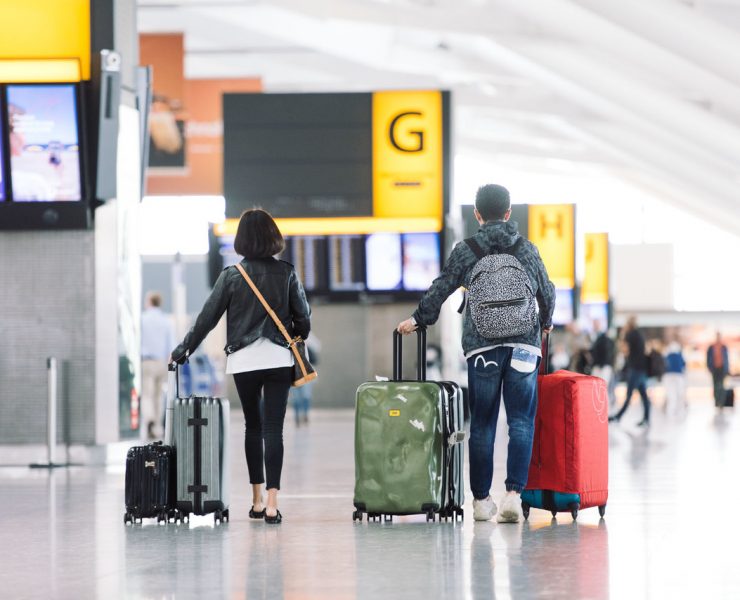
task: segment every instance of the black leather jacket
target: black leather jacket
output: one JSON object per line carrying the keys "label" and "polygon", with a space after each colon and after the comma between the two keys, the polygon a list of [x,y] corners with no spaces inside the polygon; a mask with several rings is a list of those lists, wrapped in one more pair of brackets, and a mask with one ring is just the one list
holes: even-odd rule
{"label": "black leather jacket", "polygon": [[[223,270],[190,331],[172,353],[173,360],[184,360],[186,351],[192,354],[206,336],[217,324],[224,312],[227,311],[227,339],[226,354],[231,354],[262,337],[287,347],[284,337],[235,266]],[[292,265],[274,258],[242,260],[241,264],[284,325],[291,337],[300,335],[305,341],[310,331],[310,310],[304,289]]]}

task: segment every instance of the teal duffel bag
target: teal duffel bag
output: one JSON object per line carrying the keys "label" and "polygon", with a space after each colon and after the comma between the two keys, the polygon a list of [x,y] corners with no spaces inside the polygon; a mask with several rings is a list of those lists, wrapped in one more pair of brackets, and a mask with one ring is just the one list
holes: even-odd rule
{"label": "teal duffel bag", "polygon": [[580,504],[581,499],[580,494],[574,494],[557,492],[549,490],[523,490],[521,494],[522,509],[525,518],[528,518],[530,508],[532,507],[551,511],[554,518],[557,512],[571,512],[575,520]]}

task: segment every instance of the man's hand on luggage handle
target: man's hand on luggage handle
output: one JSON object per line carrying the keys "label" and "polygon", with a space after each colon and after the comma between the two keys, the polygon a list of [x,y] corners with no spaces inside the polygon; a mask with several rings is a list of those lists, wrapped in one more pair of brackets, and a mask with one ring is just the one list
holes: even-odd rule
{"label": "man's hand on luggage handle", "polygon": [[398,325],[397,330],[400,334],[407,335],[413,333],[417,329],[417,325],[413,322],[414,321],[410,318],[403,321]]}

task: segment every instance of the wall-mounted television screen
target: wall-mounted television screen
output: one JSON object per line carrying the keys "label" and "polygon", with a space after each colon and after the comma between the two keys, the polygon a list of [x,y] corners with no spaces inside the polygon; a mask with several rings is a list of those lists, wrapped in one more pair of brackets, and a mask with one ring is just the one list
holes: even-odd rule
{"label": "wall-mounted television screen", "polygon": [[10,166],[12,199],[16,202],[77,201],[82,200],[79,135],[76,90],[75,85],[64,84],[60,85],[7,85],[6,92],[9,132]]}
{"label": "wall-mounted television screen", "polygon": [[580,308],[581,318],[589,326],[595,321],[599,321],[602,327],[610,325],[609,314],[609,305],[605,301],[600,303],[593,303],[581,304]]}
{"label": "wall-mounted television screen", "polygon": [[408,233],[402,235],[403,267],[403,288],[407,291],[426,291],[440,272],[440,250],[439,235],[435,233]]}
{"label": "wall-mounted television screen", "polygon": [[574,318],[574,310],[573,301],[574,293],[572,289],[556,289],[555,309],[553,315],[553,324],[559,326],[567,325],[573,322]]}
{"label": "wall-mounted television screen", "polygon": [[[297,274],[312,297],[341,302],[351,302],[371,296],[373,302],[406,301],[416,300],[431,284],[440,273],[440,233],[386,233],[364,235],[295,236],[285,237],[286,249],[278,258],[293,264]],[[239,259],[233,249],[233,235],[216,236],[211,228],[209,235],[209,269],[211,285],[213,285],[224,267],[235,264]]]}
{"label": "wall-mounted television screen", "polygon": [[366,236],[366,274],[367,290],[372,291],[384,291],[401,290],[403,281],[403,272],[401,235],[397,233],[377,233]]}
{"label": "wall-mounted television screen", "polygon": [[[4,140],[3,122],[0,117],[0,202],[4,202],[6,198],[4,174],[3,138]],[[1,100],[0,102],[0,106],[2,106]]]}

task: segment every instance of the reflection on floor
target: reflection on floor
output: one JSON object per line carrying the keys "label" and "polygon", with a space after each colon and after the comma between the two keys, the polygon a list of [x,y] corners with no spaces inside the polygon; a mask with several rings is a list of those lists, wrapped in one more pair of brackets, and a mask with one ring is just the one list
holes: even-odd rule
{"label": "reflection on floor", "polygon": [[[2,548],[0,596],[11,598],[250,598],[471,598],[475,599],[586,598],[740,598],[740,571],[737,567],[740,526],[733,510],[740,495],[740,414],[717,419],[708,403],[694,403],[686,420],[667,419],[657,409],[651,431],[639,430],[632,425],[642,417],[637,401],[621,425],[610,428],[611,493],[605,521],[600,521],[596,509],[583,510],[576,524],[565,514],[552,521],[548,512],[533,510],[530,521],[521,525],[474,524],[469,501],[465,523],[425,523],[423,518],[398,518],[392,523],[353,524],[351,519],[353,478],[352,415],[349,411],[314,411],[310,425],[296,430],[287,419],[286,454],[281,508],[286,520],[279,527],[249,520],[246,469],[240,452],[241,440],[234,434],[232,522],[215,528],[210,518],[194,518],[188,526],[123,526],[123,469],[119,465],[108,469],[76,468],[50,474],[15,468],[0,469],[0,525]],[[494,496],[504,488],[505,434],[499,435]]]}

